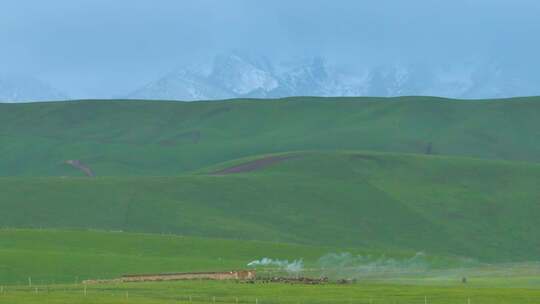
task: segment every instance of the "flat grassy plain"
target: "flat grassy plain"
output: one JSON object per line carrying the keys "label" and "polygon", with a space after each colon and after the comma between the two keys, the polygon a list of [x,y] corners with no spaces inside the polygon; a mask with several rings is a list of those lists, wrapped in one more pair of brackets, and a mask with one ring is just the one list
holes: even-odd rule
{"label": "flat grassy plain", "polygon": [[[279,243],[186,237],[171,235],[138,234],[115,232],[42,230],[0,230],[0,285],[27,285],[30,277],[35,285],[47,285],[59,283],[75,283],[90,279],[112,279],[128,273],[160,273],[190,271],[225,271],[250,268],[246,265],[251,261],[266,258],[292,261],[301,260],[307,270],[317,276],[324,274],[318,270],[308,270],[319,267],[319,259],[329,254],[346,252],[352,255],[372,256],[376,259],[382,257],[386,259],[407,260],[414,256],[416,252],[400,251],[389,252],[351,248],[336,248]],[[434,256],[427,255],[421,259],[430,269],[446,269],[450,267],[459,267],[463,265],[463,261],[454,257]],[[279,271],[274,268],[262,267],[261,271]]]}
{"label": "flat grassy plain", "polygon": [[[5,303],[244,303],[389,303],[470,303],[540,303],[540,265],[531,263],[501,264],[472,263],[458,258],[426,255],[423,259],[425,269],[408,268],[405,262],[411,260],[412,252],[365,251],[360,249],[319,247],[291,244],[197,238],[171,235],[137,234],[117,232],[41,230],[10,230],[0,230],[0,302]],[[305,269],[298,274],[314,277],[327,274],[321,264],[321,257],[346,251],[353,256],[371,257],[375,259],[341,269],[343,275],[331,277],[331,283],[323,285],[293,285],[278,283],[258,283],[252,284],[232,282],[202,281],[139,283],[83,284],[83,279],[112,279],[127,273],[145,273],[187,271],[245,269],[248,262],[265,257],[290,260],[303,259]],[[342,285],[334,283],[337,278],[358,278],[357,283]],[[282,272],[260,266],[257,271],[263,275]],[[380,270],[375,269],[365,274],[374,261],[378,261]],[[381,258],[393,265],[392,272],[388,273]],[[466,285],[460,282],[464,275],[468,281]],[[395,265],[403,261],[403,266]]]}
{"label": "flat grassy plain", "polygon": [[445,304],[467,303],[490,304],[525,304],[540,303],[540,288],[498,287],[478,287],[473,284],[446,286],[387,284],[365,282],[348,285],[331,284],[310,286],[304,285],[270,284],[247,284],[231,282],[198,281],[167,283],[134,283],[118,285],[88,285],[85,289],[84,285],[63,285],[30,287],[8,287],[0,297],[0,301],[7,303],[137,303],[145,304],[156,303],[213,303],[270,304],[289,303],[294,304],[303,303],[378,304],[391,304],[398,303],[409,304],[422,303]]}

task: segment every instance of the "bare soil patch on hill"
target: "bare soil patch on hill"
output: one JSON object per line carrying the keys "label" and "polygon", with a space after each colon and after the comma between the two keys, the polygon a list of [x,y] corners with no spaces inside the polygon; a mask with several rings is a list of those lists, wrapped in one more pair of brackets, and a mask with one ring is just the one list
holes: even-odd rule
{"label": "bare soil patch on hill", "polygon": [[295,158],[302,157],[299,155],[281,155],[279,156],[269,156],[230,167],[213,172],[214,175],[222,175],[240,173],[256,171],[267,167],[283,161]]}

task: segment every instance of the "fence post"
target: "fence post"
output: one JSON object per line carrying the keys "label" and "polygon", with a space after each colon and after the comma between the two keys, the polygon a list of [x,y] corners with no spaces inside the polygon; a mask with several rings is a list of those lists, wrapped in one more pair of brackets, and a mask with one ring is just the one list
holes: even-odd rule
{"label": "fence post", "polygon": [[468,302],[466,303],[471,304],[471,300],[472,299],[468,298]]}
{"label": "fence post", "polygon": [[427,304],[427,296],[425,296],[424,300],[424,304]]}
{"label": "fence post", "polygon": [[29,288],[30,287],[32,287],[32,282],[31,277],[28,277]]}
{"label": "fence post", "polygon": [[87,286],[88,285],[84,284],[84,296],[87,296]]}

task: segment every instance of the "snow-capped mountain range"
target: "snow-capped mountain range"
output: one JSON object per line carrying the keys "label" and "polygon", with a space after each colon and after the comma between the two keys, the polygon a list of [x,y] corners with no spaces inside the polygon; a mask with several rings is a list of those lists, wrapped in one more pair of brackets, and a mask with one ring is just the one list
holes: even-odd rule
{"label": "snow-capped mountain range", "polygon": [[328,64],[324,59],[318,57],[295,64],[273,64],[268,60],[233,53],[217,56],[209,68],[182,68],[167,75],[128,95],[128,98],[181,100],[185,101],[222,99],[243,97],[266,98],[275,98],[291,96],[379,96],[388,97],[392,96],[423,95],[456,98],[499,98],[540,94],[540,86],[536,86],[534,82],[512,77],[495,64],[486,63],[480,64],[463,64],[444,66],[410,65],[391,65],[371,67],[352,72],[348,72]]}
{"label": "snow-capped mountain range", "polygon": [[236,54],[229,54],[217,56],[210,67],[201,69],[200,66],[183,68],[169,74],[128,95],[127,98],[146,99],[166,99],[190,101],[204,99],[208,100],[244,97],[263,98],[274,98],[292,96],[359,96],[364,92],[362,77],[345,74],[327,65],[323,59],[315,58],[299,64],[287,65],[274,65],[270,61],[260,58],[246,57]]}
{"label": "snow-capped mountain range", "polygon": [[[208,64],[203,63],[177,69],[146,85],[120,97],[134,99],[177,100],[186,101],[223,99],[248,97],[253,98],[275,98],[293,96],[380,96],[385,97],[419,95],[472,99],[540,95],[540,76],[524,76],[492,63],[475,63],[443,65],[397,64],[350,69],[345,70],[329,63],[320,57],[299,60],[287,63],[273,62],[263,57],[245,55],[238,52],[233,52],[217,56]],[[0,102],[38,101],[67,99],[66,95],[37,79],[30,77],[0,77]],[[77,98],[93,98],[93,96],[77,96]]]}

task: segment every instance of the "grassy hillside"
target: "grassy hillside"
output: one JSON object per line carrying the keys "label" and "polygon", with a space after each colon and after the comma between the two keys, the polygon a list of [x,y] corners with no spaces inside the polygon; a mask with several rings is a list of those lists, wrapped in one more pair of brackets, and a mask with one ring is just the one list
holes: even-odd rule
{"label": "grassy hillside", "polygon": [[348,151],[342,152],[300,152],[276,156],[253,158],[230,162],[188,175],[172,177],[27,178],[0,178],[0,208],[5,216],[0,218],[0,227],[91,228],[140,232],[169,233],[198,236],[289,242],[344,247],[400,249],[438,254],[453,254],[474,257],[486,261],[516,261],[540,258],[540,229],[538,222],[540,191],[536,182],[540,179],[540,165],[536,164],[449,157]]}
{"label": "grassy hillside", "polygon": [[142,175],[174,175],[229,160],[263,153],[284,152],[296,150],[319,150],[356,149],[377,151],[458,155],[497,159],[533,161],[540,161],[540,97],[490,101],[460,101],[426,97],[376,98],[308,98],[301,97],[272,101],[242,100],[188,103],[174,102],[122,101],[90,101],[23,104],[0,104],[0,176],[77,176],[83,173],[65,164],[65,160],[80,160],[99,176]]}

